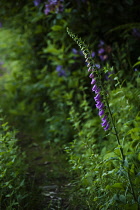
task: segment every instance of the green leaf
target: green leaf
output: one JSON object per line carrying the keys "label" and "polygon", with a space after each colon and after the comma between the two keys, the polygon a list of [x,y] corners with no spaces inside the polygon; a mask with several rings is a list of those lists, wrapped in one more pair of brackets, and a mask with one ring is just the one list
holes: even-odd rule
{"label": "green leaf", "polygon": [[114,152],[112,152],[105,154],[105,155],[103,159],[104,160],[110,159],[111,161],[110,157],[111,158],[117,157]]}
{"label": "green leaf", "polygon": [[119,195],[119,198],[121,202],[126,203],[126,197],[123,195]]}
{"label": "green leaf", "polygon": [[122,183],[115,183],[115,184],[111,186],[114,188],[124,189],[124,187]]}
{"label": "green leaf", "polygon": [[134,181],[134,184],[139,185],[140,183],[140,176],[137,176]]}
{"label": "green leaf", "polygon": [[137,126],[136,128],[134,128],[128,131],[127,135],[132,133],[135,132],[140,132],[140,130]]}
{"label": "green leaf", "polygon": [[63,27],[59,25],[55,25],[50,28],[54,31],[60,31],[64,28]]}
{"label": "green leaf", "polygon": [[112,185],[108,185],[107,184],[106,189],[112,189],[113,188],[120,189],[124,190],[124,187],[122,183],[116,183]]}
{"label": "green leaf", "polygon": [[138,65],[140,65],[140,61],[136,62],[133,66],[134,67]]}

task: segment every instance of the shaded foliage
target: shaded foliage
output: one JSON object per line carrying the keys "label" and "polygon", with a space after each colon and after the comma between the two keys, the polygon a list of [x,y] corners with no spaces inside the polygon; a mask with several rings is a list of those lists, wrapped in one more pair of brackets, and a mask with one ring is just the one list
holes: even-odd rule
{"label": "shaded foliage", "polygon": [[[29,134],[35,138],[43,139],[46,142],[59,142],[64,148],[64,143],[71,165],[71,171],[74,171],[75,177],[72,195],[69,197],[73,207],[88,209],[96,208],[101,210],[111,208],[122,209],[138,209],[139,197],[139,190],[137,186],[139,182],[139,118],[140,86],[139,61],[140,27],[139,18],[140,4],[138,0],[109,1],[99,0],[98,2],[88,0],[78,1],[53,1],[52,6],[50,1],[10,1],[6,3],[1,0],[0,5],[0,74],[0,94],[1,96],[0,105],[6,115],[6,120],[15,128]],[[100,125],[100,120],[97,115],[97,111],[94,106],[94,95],[91,91],[90,81],[82,52],[67,34],[66,29],[68,27],[84,40],[88,44],[90,52],[94,60],[95,64],[100,64],[105,74],[103,78],[106,90],[109,97],[109,102],[116,124],[127,161],[124,169],[120,168],[121,156],[113,133],[105,133]],[[135,193],[137,197],[137,203],[132,195],[132,190],[126,175],[129,171],[131,178]],[[11,148],[12,151],[18,154],[18,150]]]}

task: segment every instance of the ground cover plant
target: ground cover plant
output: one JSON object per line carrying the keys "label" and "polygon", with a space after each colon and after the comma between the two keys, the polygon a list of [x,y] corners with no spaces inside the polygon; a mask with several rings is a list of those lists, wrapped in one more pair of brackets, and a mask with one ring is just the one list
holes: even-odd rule
{"label": "ground cover plant", "polygon": [[[101,0],[97,1],[87,0],[66,1],[60,0],[54,0],[16,1],[10,1],[0,0],[0,7],[0,102],[5,120],[13,130],[18,130],[19,142],[15,140],[14,146],[10,149],[19,157],[18,149],[13,148],[21,148],[25,151],[28,163],[26,181],[23,181],[23,188],[28,190],[23,192],[31,198],[27,199],[27,208],[47,208],[76,209],[139,209],[140,200],[139,195],[139,164],[140,158],[139,154],[140,122],[140,84],[139,61],[140,27],[139,18],[140,4],[138,0],[109,1]],[[61,188],[68,177],[68,188],[63,194],[63,201],[50,204],[51,192],[42,192],[49,195],[49,199],[37,195],[43,195],[33,187],[39,188],[42,179],[45,185],[59,183]],[[11,206],[16,200],[21,208],[22,199],[17,201],[15,193],[11,197]],[[71,165],[62,173],[62,168],[66,166],[64,159]],[[30,186],[30,175],[35,181],[35,186]],[[67,34],[67,26],[70,30],[69,33],[76,42]],[[61,161],[56,161],[63,156],[61,166],[59,167]],[[13,162],[12,167],[16,167],[17,162]],[[33,189],[36,193],[29,194]],[[69,173],[70,177],[62,174]],[[74,36],[71,31],[79,36]],[[11,142],[11,137],[6,141]],[[43,153],[43,159],[39,159]],[[8,203],[3,204],[8,207]]]}

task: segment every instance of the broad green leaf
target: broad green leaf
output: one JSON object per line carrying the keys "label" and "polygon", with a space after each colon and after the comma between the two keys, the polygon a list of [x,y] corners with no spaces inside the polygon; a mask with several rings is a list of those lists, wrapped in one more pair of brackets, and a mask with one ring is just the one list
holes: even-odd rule
{"label": "broad green leaf", "polygon": [[54,31],[60,31],[64,28],[63,27],[59,25],[55,25],[50,28]]}
{"label": "broad green leaf", "polygon": [[119,195],[119,198],[121,202],[126,203],[126,196],[122,195]]}
{"label": "broad green leaf", "polygon": [[115,184],[111,186],[114,188],[124,189],[124,187],[122,183],[115,183]]}
{"label": "broad green leaf", "polygon": [[104,160],[115,157],[117,157],[115,153],[113,152],[112,152],[105,154],[105,155],[103,159]]}
{"label": "broad green leaf", "polygon": [[120,189],[124,190],[124,187],[122,183],[116,183],[112,185],[108,185],[107,184],[106,189],[112,189],[113,188]]}

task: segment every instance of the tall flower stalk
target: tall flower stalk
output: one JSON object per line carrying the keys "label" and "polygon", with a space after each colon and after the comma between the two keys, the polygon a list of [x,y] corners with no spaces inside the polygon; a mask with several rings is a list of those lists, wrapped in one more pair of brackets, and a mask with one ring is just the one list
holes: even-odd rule
{"label": "tall flower stalk", "polygon": [[95,105],[98,110],[99,110],[98,114],[100,117],[102,122],[101,124],[105,131],[109,130],[110,126],[108,115],[107,104],[106,105],[106,100],[104,96],[105,94],[105,90],[104,88],[101,80],[102,70],[100,67],[100,65],[95,63],[93,57],[91,53],[89,52],[88,47],[81,39],[76,36],[68,29],[67,30],[68,34],[70,35],[79,46],[85,57],[85,62],[87,63],[88,71],[90,73],[89,77],[91,78],[92,92],[96,93],[94,99],[96,103]]}
{"label": "tall flower stalk", "polygon": [[[109,104],[107,95],[101,77],[102,79],[102,70],[100,67],[100,65],[95,63],[93,57],[90,52],[87,45],[79,38],[75,35],[67,28],[67,31],[69,35],[79,46],[85,57],[85,60],[87,64],[88,70],[90,73],[89,77],[91,78],[92,91],[96,94],[95,95],[94,99],[96,103],[96,107],[99,111],[99,113],[98,113],[102,121],[102,123],[101,124],[105,131],[106,131],[112,128],[115,135],[122,159],[121,165],[125,171],[125,160],[126,158],[124,154],[123,148],[120,141],[119,136],[114,119],[113,118],[111,110]],[[132,181],[130,175],[129,171],[127,169],[127,179],[128,179],[132,195],[135,202],[138,203],[137,197],[136,197]]]}

